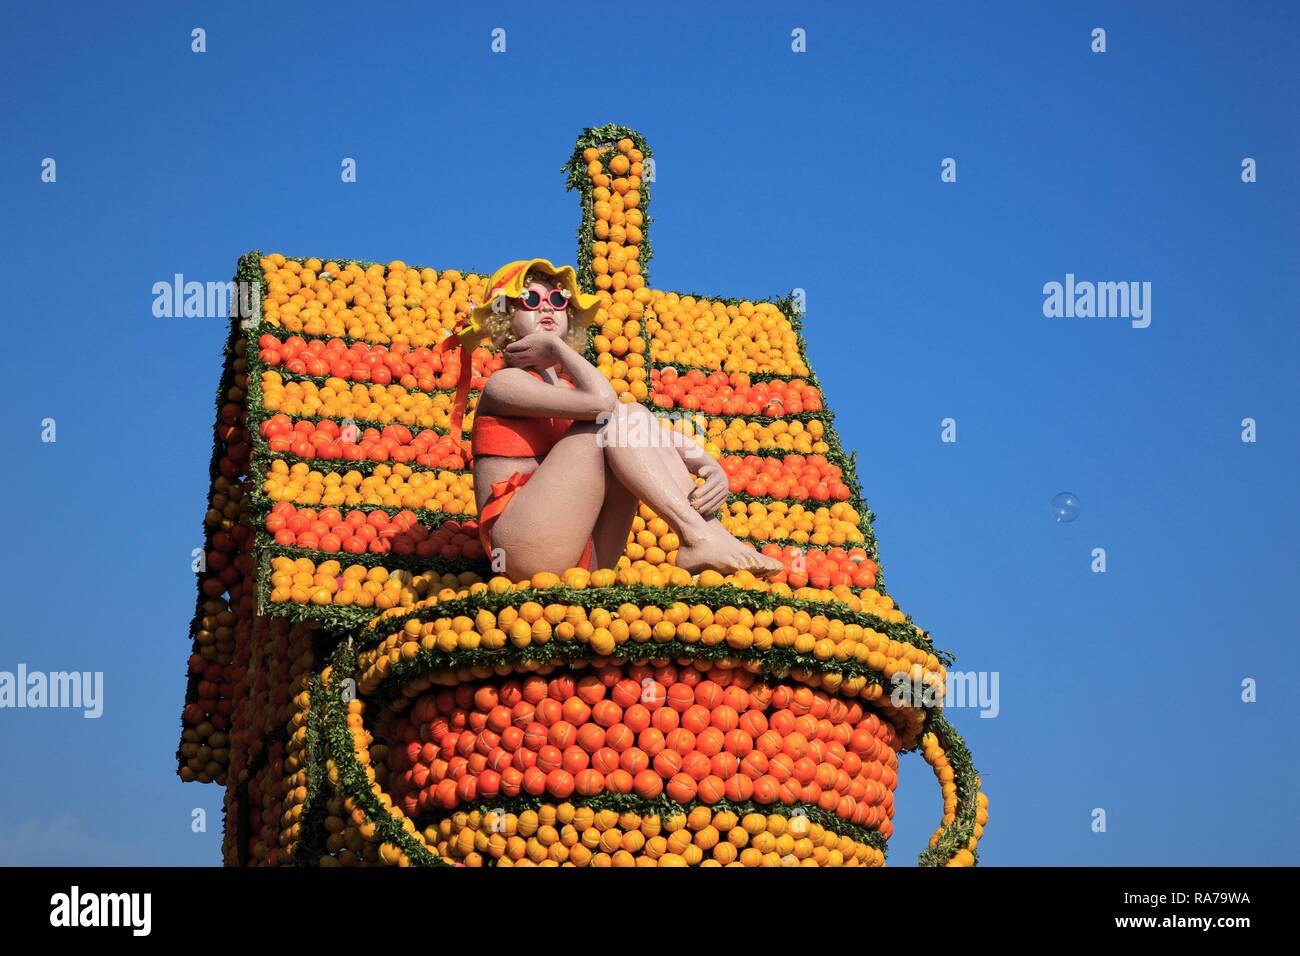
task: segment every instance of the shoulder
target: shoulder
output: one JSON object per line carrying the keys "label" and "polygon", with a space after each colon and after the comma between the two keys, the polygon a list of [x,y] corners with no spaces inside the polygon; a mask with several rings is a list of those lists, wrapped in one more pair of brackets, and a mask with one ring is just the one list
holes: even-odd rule
{"label": "shoulder", "polygon": [[495,371],[488,377],[484,386],[485,392],[491,389],[510,385],[514,383],[525,382],[533,380],[529,373],[523,369],[510,367],[505,367]]}
{"label": "shoulder", "polygon": [[518,368],[506,367],[498,370],[491,374],[484,385],[483,396],[490,398],[514,391],[522,387],[527,387],[537,380],[526,370]]}

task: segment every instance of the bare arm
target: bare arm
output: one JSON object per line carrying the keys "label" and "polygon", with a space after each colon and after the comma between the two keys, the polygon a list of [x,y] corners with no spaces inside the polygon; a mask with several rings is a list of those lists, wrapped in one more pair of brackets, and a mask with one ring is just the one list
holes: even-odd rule
{"label": "bare arm", "polygon": [[677,446],[678,452],[691,475],[705,480],[705,484],[696,488],[690,495],[691,504],[703,515],[711,517],[725,502],[729,492],[729,479],[720,464],[698,444],[686,437],[684,443]]}
{"label": "bare arm", "polygon": [[[729,493],[729,479],[721,465],[693,437],[674,428],[666,427],[664,422],[652,416],[651,420],[655,426],[662,428],[659,439],[676,451],[690,475],[704,480],[704,484],[697,487],[690,493],[690,503],[702,516],[711,517],[724,504]],[[652,414],[642,408],[641,413]]]}
{"label": "bare arm", "polygon": [[[607,380],[588,362],[557,335],[539,331],[509,345],[504,351],[508,366],[489,377],[480,402],[481,410],[490,414],[524,417],[557,417],[591,422],[618,405],[616,394]],[[558,362],[575,382],[572,389],[538,380],[528,373],[527,368],[547,368]]]}
{"label": "bare arm", "polygon": [[664,427],[663,439],[669,446],[674,448],[691,475],[708,477],[708,473],[715,467],[720,470],[720,466],[705,449],[693,436],[673,427]]}

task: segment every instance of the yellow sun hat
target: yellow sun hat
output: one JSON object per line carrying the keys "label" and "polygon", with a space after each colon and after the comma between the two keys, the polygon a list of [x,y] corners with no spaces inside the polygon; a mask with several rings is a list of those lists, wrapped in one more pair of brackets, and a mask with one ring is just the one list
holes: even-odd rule
{"label": "yellow sun hat", "polygon": [[512,261],[496,271],[488,281],[486,301],[473,307],[462,324],[447,335],[437,349],[443,354],[459,351],[459,370],[456,390],[450,415],[449,433],[459,444],[472,378],[472,353],[488,335],[486,320],[497,296],[516,297],[522,295],[525,277],[531,269],[536,269],[559,281],[560,285],[569,295],[570,309],[570,327],[590,325],[595,322],[600,304],[599,296],[582,292],[578,286],[575,269],[568,265],[557,267],[546,258]]}
{"label": "yellow sun hat", "polygon": [[600,302],[598,295],[581,292],[575,270],[570,265],[556,266],[543,257],[528,260],[517,260],[504,265],[494,273],[487,284],[486,302],[475,305],[469,315],[463,331],[458,332],[458,336],[467,347],[473,348],[487,336],[486,319],[492,310],[494,300],[500,295],[510,298],[522,296],[525,278],[531,269],[542,272],[557,280],[561,288],[570,295],[570,325],[586,326],[595,322]]}

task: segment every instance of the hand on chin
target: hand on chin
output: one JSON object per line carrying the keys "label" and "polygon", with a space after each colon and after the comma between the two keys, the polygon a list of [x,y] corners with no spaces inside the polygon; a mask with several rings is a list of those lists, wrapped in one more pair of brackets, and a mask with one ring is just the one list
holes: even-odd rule
{"label": "hand on chin", "polygon": [[557,361],[555,346],[562,341],[557,331],[550,331],[539,328],[535,328],[527,335],[506,347],[504,354],[506,364],[512,367],[542,371],[555,365]]}

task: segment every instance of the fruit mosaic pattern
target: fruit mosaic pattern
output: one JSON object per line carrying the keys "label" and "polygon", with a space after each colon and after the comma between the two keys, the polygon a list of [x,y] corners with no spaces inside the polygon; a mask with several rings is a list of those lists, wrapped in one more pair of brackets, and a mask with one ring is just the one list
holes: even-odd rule
{"label": "fruit mosaic pattern", "polygon": [[236,866],[883,866],[902,754],[919,750],[940,783],[941,823],[920,858],[922,865],[974,865],[988,804],[964,743],[941,711],[950,659],[885,591],[870,511],[808,358],[794,302],[728,299],[658,290],[648,285],[651,150],[633,129],[605,127],[584,131],[567,166],[567,185],[580,196],[578,280],[602,299],[587,354],[624,402],[641,402],[720,461],[732,492],[720,516],[730,532],[786,565],[772,581],[677,568],[678,539],[664,520],[642,505],[616,567],[515,580],[496,574],[480,547],[466,443],[482,382],[504,363],[489,347],[475,350],[469,409],[460,435],[448,431],[460,355],[437,347],[484,293],[485,273],[255,252],[240,258],[236,277],[254,289],[252,315],[233,317],[217,399],[209,500],[178,759],[180,777],[225,788],[224,862]]}

